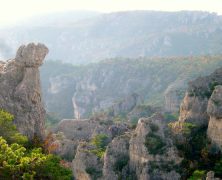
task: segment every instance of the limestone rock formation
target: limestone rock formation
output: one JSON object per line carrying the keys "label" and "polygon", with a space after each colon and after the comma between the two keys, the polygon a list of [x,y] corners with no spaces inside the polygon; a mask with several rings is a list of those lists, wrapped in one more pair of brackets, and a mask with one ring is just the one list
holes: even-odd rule
{"label": "limestone rock formation", "polygon": [[197,78],[197,79],[189,83],[189,86],[182,103],[180,107],[180,114],[179,121],[177,122],[173,125],[173,129],[177,131],[179,129],[184,125],[182,124],[188,122],[194,124],[198,127],[203,126],[207,126],[209,121],[209,116],[207,112],[208,102],[208,101],[212,94],[214,89],[217,85],[222,85],[222,68],[218,68],[215,72],[208,76],[204,77]]}
{"label": "limestone rock formation", "polygon": [[[175,179],[180,179],[180,175],[175,171],[175,167],[180,164],[182,159],[179,157],[176,149],[173,145],[171,140],[167,137],[166,126],[163,121],[162,115],[156,114],[149,118],[141,118],[138,123],[137,127],[130,140],[129,152],[130,160],[130,165],[131,171],[134,171],[136,173],[137,179],[143,180],[152,179],[168,179],[170,180]],[[166,173],[162,167],[167,164],[170,171]],[[159,148],[153,149],[149,149],[155,147],[156,144],[160,144]],[[153,145],[152,142],[156,142]]]}
{"label": "limestone rock formation", "polygon": [[215,175],[216,174],[212,171],[208,171],[210,172],[207,172],[207,175],[206,180],[220,180],[220,178],[216,178]]}
{"label": "limestone rock formation", "polygon": [[175,112],[177,113],[180,107],[181,100],[183,99],[185,91],[184,93],[185,86],[184,83],[187,80],[181,79],[181,80],[177,80],[168,86],[164,93],[165,101],[165,111],[170,112]]}
{"label": "limestone rock formation", "polygon": [[73,173],[76,180],[84,180],[101,179],[102,173],[102,161],[93,153],[90,151],[94,148],[93,147],[85,142],[81,142],[78,146],[76,155],[72,163],[73,163]]}
{"label": "limestone rock formation", "polygon": [[117,103],[114,103],[111,107],[111,111],[113,114],[115,116],[121,113],[127,113],[133,110],[137,105],[141,104],[142,101],[139,95],[135,93],[131,94],[133,95],[128,96],[123,100]]}
{"label": "limestone rock formation", "polygon": [[111,143],[108,146],[105,153],[104,157],[103,174],[103,178],[106,180],[116,180],[120,179],[120,176],[123,179],[127,179],[126,176],[129,178],[130,174],[129,173],[129,142],[131,135],[130,133],[126,133],[126,134],[119,136],[113,139]]}
{"label": "limestone rock formation", "polygon": [[218,86],[216,86],[210,99],[208,103],[208,107],[207,110],[208,114],[210,117],[207,134],[208,132],[208,136],[214,144],[215,143],[222,151],[222,86],[220,85]]}
{"label": "limestone rock formation", "polygon": [[[110,140],[116,136],[118,136],[124,134],[128,129],[127,125],[123,123],[115,123],[112,121],[95,119],[91,118],[92,119],[83,119],[79,120],[71,119],[66,119],[62,120],[54,130],[54,136],[61,137],[63,138],[55,138],[54,142],[59,146],[58,150],[54,153],[58,154],[63,157],[74,157],[76,154],[78,145],[82,142],[88,142],[94,137],[97,135],[101,134],[105,134],[109,139]],[[70,158],[67,159],[70,160]]]}
{"label": "limestone rock formation", "polygon": [[29,139],[32,139],[35,135],[41,138],[44,136],[44,131],[45,111],[42,103],[41,94],[40,80],[39,71],[38,67],[42,64],[44,59],[48,52],[48,48],[42,44],[36,44],[32,43],[30,44],[21,46],[18,50],[15,59],[9,60],[6,62],[0,62],[0,108],[6,110],[15,116],[14,122],[18,129],[22,134],[27,135]]}

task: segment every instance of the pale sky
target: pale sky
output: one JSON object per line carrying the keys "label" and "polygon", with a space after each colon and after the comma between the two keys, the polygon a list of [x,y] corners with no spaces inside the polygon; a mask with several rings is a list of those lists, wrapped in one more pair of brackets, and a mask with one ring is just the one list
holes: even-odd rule
{"label": "pale sky", "polygon": [[0,0],[0,27],[18,22],[30,17],[46,13],[75,10],[90,10],[102,12],[124,11],[129,10],[159,10],[168,11],[191,10],[200,10],[204,11],[215,12],[222,15],[222,0]]}

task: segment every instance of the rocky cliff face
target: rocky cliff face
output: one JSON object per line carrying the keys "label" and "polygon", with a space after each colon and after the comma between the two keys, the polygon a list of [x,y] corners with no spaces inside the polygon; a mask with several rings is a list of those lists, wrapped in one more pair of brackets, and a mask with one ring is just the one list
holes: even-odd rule
{"label": "rocky cliff face", "polygon": [[[129,129],[122,124],[116,124],[111,121],[101,121],[93,119],[85,120],[63,120],[58,127],[56,131],[57,133],[64,132],[64,135],[68,137],[65,141],[61,141],[60,146],[61,147],[62,142],[66,142],[69,138],[70,147],[74,145],[73,152],[75,156],[72,162],[73,173],[76,179],[86,180],[97,179],[111,180],[126,179],[128,178],[141,180],[154,179],[179,179],[180,175],[176,171],[180,164],[182,159],[179,155],[169,136],[169,132],[167,127],[161,114],[156,114],[149,118],[141,118],[139,121],[135,130]],[[95,147],[91,143],[92,138],[100,134],[105,134],[108,138],[108,144],[104,156],[100,158],[95,152]],[[60,154],[69,153],[71,152],[65,152],[67,148],[66,143],[64,145],[64,149],[57,153]]]}
{"label": "rocky cliff face", "polygon": [[[216,86],[222,84],[222,68],[220,68],[210,75],[205,77],[201,77],[189,83],[189,86],[184,98],[181,104],[180,109],[180,114],[179,121],[174,124],[174,128],[175,130],[180,128],[181,127],[183,123],[187,123],[187,122],[195,124],[198,127],[203,126],[207,126],[209,121],[209,113],[207,112],[208,106],[208,102]],[[211,112],[213,106],[210,106],[209,112]],[[209,103],[212,105],[211,100]]]}
{"label": "rocky cliff face", "polygon": [[212,94],[208,103],[207,112],[210,118],[209,121],[208,130],[207,132],[208,136],[214,144],[215,143],[222,151],[222,86],[220,85],[221,86],[216,86],[215,89]]}
{"label": "rocky cliff face", "polygon": [[182,130],[186,129],[186,123],[190,123],[196,126],[193,127],[197,128],[206,127],[207,129],[207,134],[212,143],[222,150],[222,91],[222,68],[218,68],[215,72],[208,76],[199,78],[189,83],[189,86],[180,108],[180,113],[179,120],[172,124],[172,130],[177,134],[181,134]]}
{"label": "rocky cliff face", "polygon": [[[130,163],[131,171],[135,172],[138,179],[142,180],[153,179],[180,179],[180,175],[175,171],[177,166],[179,165],[182,159],[178,155],[176,148],[173,145],[171,140],[167,136],[167,128],[165,124],[161,115],[157,114],[149,118],[141,118],[138,123],[137,127],[130,140],[129,152],[130,158]],[[169,170],[166,173],[163,167],[167,164]]]}
{"label": "rocky cliff face", "polygon": [[109,180],[127,179],[128,178],[126,177],[134,179],[131,177],[133,177],[130,172],[129,165],[129,143],[131,136],[131,134],[130,133],[126,133],[126,134],[119,136],[113,139],[111,143],[109,144],[107,148],[104,156],[103,175],[104,179]]}
{"label": "rocky cliff face", "polygon": [[27,135],[29,139],[32,139],[35,135],[42,139],[44,132],[45,111],[42,104],[40,83],[39,66],[41,66],[46,55],[47,55],[48,51],[47,47],[42,44],[35,44],[31,43],[26,46],[24,45],[19,48],[16,55],[15,59],[9,60],[6,62],[0,62],[0,108],[4,109],[13,114],[15,118],[14,121],[18,129],[22,134]]}
{"label": "rocky cliff face", "polygon": [[[222,66],[221,56],[202,56],[204,57],[186,58],[149,58],[127,59],[119,58],[108,60],[98,63],[92,64],[85,66],[74,66],[57,62],[48,62],[43,65],[41,73],[43,85],[43,93],[47,111],[56,113],[60,119],[72,119],[74,114],[76,118],[80,116],[80,118],[88,118],[92,113],[108,109],[114,107],[115,110],[120,111],[124,111],[131,108],[133,104],[139,104],[141,99],[144,101],[141,103],[157,106],[163,106],[165,104],[166,111],[178,112],[180,103],[184,96],[187,86],[187,82],[201,75],[207,75],[215,70],[218,66]],[[135,94],[139,95],[139,98],[132,98]]]}

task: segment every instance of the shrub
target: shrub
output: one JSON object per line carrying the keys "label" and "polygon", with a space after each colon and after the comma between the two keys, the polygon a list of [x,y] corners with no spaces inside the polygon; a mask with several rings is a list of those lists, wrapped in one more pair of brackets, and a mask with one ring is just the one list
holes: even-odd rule
{"label": "shrub", "polygon": [[165,149],[164,146],[165,148],[166,144],[162,139],[161,137],[151,132],[147,134],[145,140],[145,146],[146,146],[149,153],[152,154],[156,155],[157,154],[163,154]]}
{"label": "shrub", "polygon": [[15,143],[8,145],[6,141],[3,137],[0,137],[0,179],[34,179],[32,178],[41,179],[46,179],[57,180],[64,179],[62,180],[68,179],[66,180],[71,179],[72,175],[72,171],[61,166],[60,165],[60,160],[57,156],[51,155],[52,154],[48,155],[43,154],[41,148],[37,148],[28,150],[24,147]]}
{"label": "shrub", "polygon": [[150,124],[150,128],[153,132],[157,132],[159,129],[158,125],[157,125],[153,123]]}
{"label": "shrub", "polygon": [[72,171],[60,165],[60,158],[54,155],[50,154],[44,154],[41,149],[42,143],[36,135],[32,141],[28,142],[28,139],[17,131],[16,127],[13,123],[13,115],[0,109],[0,179],[14,179],[18,180],[23,179],[30,180],[35,179],[64,180],[72,179]]}
{"label": "shrub", "polygon": [[102,176],[102,171],[95,169],[97,168],[92,167],[88,167],[87,169],[86,167],[86,172],[91,176],[93,180],[95,179],[95,180]]}
{"label": "shrub", "polygon": [[222,159],[220,159],[215,165],[214,170],[217,176],[218,176],[222,177]]}
{"label": "shrub", "polygon": [[13,123],[14,116],[7,112],[3,110],[0,110],[0,136],[4,137],[5,140],[10,144],[15,143],[15,142],[19,144],[26,144],[28,141],[27,137],[22,135],[22,134],[17,131],[16,127]]}
{"label": "shrub", "polygon": [[108,146],[109,140],[109,139],[107,135],[103,134],[99,134],[92,138],[91,143],[91,144],[95,146],[95,149],[91,150],[91,152],[95,154],[99,157],[101,158],[101,156],[102,158],[105,152],[107,144]]}
{"label": "shrub", "polygon": [[118,156],[117,159],[117,160],[114,165],[114,171],[117,172],[121,172],[123,168],[127,165],[129,160],[129,156],[127,155],[122,154]]}
{"label": "shrub", "polygon": [[200,180],[204,179],[205,175],[205,171],[199,170],[195,170],[190,178],[187,179],[190,180]]}

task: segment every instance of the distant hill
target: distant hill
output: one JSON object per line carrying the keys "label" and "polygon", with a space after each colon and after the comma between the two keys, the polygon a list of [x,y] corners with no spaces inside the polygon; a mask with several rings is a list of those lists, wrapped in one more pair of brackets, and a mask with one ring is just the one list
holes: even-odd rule
{"label": "distant hill", "polygon": [[[22,26],[0,31],[0,40],[5,44],[0,46],[0,50],[4,51],[5,47],[13,48],[5,53],[1,53],[5,58],[14,56],[11,55],[18,44],[25,43],[32,41],[39,41],[44,43],[50,48],[50,53],[47,58],[50,59],[56,59],[75,64],[83,64],[98,61],[107,58],[125,57],[129,58],[144,57],[158,57],[181,56],[189,56],[217,54],[222,52],[222,17],[214,13],[192,11],[170,12],[140,11],[131,11],[127,12],[119,12],[107,14],[99,14],[95,13],[82,15],[77,21],[78,14],[67,13],[66,15],[60,14],[51,16],[41,17],[39,19]],[[35,22],[41,22],[41,19],[46,19],[46,22],[43,22],[36,26]],[[54,22],[58,19],[57,23]]]}
{"label": "distant hill", "polygon": [[60,62],[49,61],[41,68],[41,75],[43,95],[47,111],[50,112],[56,113],[59,118],[71,118],[74,116],[74,112],[79,111],[82,117],[88,117],[94,112],[102,110],[106,110],[116,103],[133,94],[137,94],[143,102],[140,103],[151,105],[160,106],[166,109],[166,111],[178,111],[180,103],[183,97],[189,81],[201,76],[207,75],[214,71],[217,67],[222,67],[222,56],[199,56],[201,57],[161,58],[147,58],[125,59],[124,58],[108,59],[100,62],[82,66],[74,66],[70,64],[63,64]]}

